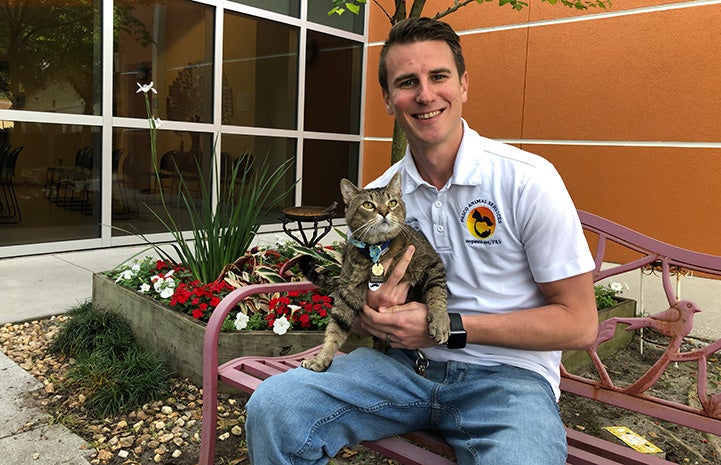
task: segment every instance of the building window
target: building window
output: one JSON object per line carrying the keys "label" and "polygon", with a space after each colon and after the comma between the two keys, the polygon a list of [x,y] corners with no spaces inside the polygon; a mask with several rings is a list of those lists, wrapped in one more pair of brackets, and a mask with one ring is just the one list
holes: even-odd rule
{"label": "building window", "polygon": [[154,114],[164,120],[212,123],[213,85],[213,50],[214,8],[209,6],[184,0],[171,0],[155,3],[144,3],[124,0],[116,3],[115,12],[116,19],[114,50],[113,115],[123,117],[146,118],[145,101],[137,95],[137,83],[146,84],[153,82],[158,93],[153,95]]}
{"label": "building window", "polygon": [[223,94],[224,124],[240,126],[292,129],[297,128],[298,68],[298,52],[299,30],[291,26],[238,13],[226,12],[224,19],[223,52]]}
{"label": "building window", "polygon": [[3,6],[4,13],[0,22],[0,98],[4,97],[10,100],[12,109],[46,112],[94,115],[100,115],[101,83],[101,59],[100,20],[101,2],[75,2],[10,2]]}
{"label": "building window", "polygon": [[362,43],[313,31],[308,31],[305,82],[305,130],[311,131],[358,134],[360,130]]}
{"label": "building window", "polygon": [[5,141],[0,148],[0,162],[13,161],[7,165],[9,172],[3,175],[0,197],[0,246],[30,244],[57,241],[69,241],[100,238],[101,132],[100,127],[61,124],[14,122],[13,128],[1,131]]}
{"label": "building window", "polygon": [[[286,194],[278,208],[265,213],[266,230],[280,229],[280,208],[305,204],[328,205],[338,198],[338,181],[343,177],[358,180],[361,139],[361,102],[363,74],[363,16],[327,17],[329,3],[294,0],[120,0],[84,2],[32,2],[8,6],[13,14],[0,17],[0,166],[13,166],[3,171],[0,195],[0,257],[143,243],[139,233],[154,241],[173,240],[164,223],[164,203],[178,229],[193,229],[188,206],[180,195],[180,170],[192,205],[205,208],[214,188],[211,168],[228,166],[250,153],[254,167],[268,161],[275,167],[290,159],[296,162],[276,190]],[[156,161],[152,157],[145,99],[137,86],[152,83],[157,93],[150,93],[150,112],[163,121],[157,133]],[[102,14],[105,7],[112,8],[112,15]],[[160,170],[158,178],[154,173],[154,162]],[[25,30],[25,42],[17,40]]]}

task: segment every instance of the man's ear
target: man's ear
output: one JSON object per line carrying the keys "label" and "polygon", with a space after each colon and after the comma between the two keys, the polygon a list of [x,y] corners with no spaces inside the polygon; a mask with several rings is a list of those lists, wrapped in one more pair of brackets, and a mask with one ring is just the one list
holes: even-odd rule
{"label": "man's ear", "polygon": [[390,96],[388,92],[388,91],[383,90],[383,97],[386,110],[387,114],[391,116],[394,115],[393,109],[390,102]]}

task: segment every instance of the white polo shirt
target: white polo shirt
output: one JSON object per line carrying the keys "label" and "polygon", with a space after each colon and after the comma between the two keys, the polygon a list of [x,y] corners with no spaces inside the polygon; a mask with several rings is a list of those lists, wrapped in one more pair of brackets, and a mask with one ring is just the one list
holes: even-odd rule
{"label": "white polo shirt", "polygon": [[[541,157],[511,146],[482,137],[463,121],[464,133],[451,178],[440,191],[421,179],[408,149],[405,157],[367,187],[385,186],[395,172],[402,172],[404,200],[407,207],[407,223],[424,234],[439,253],[447,269],[449,294],[448,303],[449,311],[463,314],[492,313],[496,314],[545,305],[545,300],[536,283],[551,282],[587,272],[595,267],[573,203],[560,176],[551,163]],[[450,349],[440,346],[422,350],[429,359],[439,361],[454,360],[485,365],[506,364],[532,370],[545,377],[559,397],[559,380],[560,351],[530,351],[470,344],[464,349]]]}

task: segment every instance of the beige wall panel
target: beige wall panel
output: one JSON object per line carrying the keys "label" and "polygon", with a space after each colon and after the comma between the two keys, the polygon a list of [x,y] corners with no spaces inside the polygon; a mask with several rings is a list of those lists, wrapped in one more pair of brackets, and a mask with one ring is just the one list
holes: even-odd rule
{"label": "beige wall panel", "polygon": [[358,184],[364,185],[375,179],[381,174],[390,166],[391,154],[391,142],[367,141],[363,142],[363,156],[364,160],[361,175],[362,177]]}
{"label": "beige wall panel", "polygon": [[718,193],[721,186],[721,149],[654,148],[642,147],[607,147],[534,145],[524,144],[523,149],[542,155],[554,164],[562,176],[577,208],[602,216],[655,238],[674,245],[702,252],[721,255],[721,241],[718,236],[721,229],[721,206]]}
{"label": "beige wall panel", "polygon": [[530,30],[528,69],[523,137],[527,138],[560,139],[687,141],[716,141],[721,139],[721,88],[718,84],[721,70],[721,6],[717,5],[534,28]]}
{"label": "beige wall panel", "polygon": [[464,115],[474,129],[486,137],[499,138],[520,138],[522,133],[523,101],[525,66],[525,50],[528,31],[523,29],[462,36],[461,40],[469,76],[469,87],[468,100],[464,107]]}
{"label": "beige wall panel", "polygon": [[364,135],[368,137],[392,137],[393,129],[393,120],[392,116],[388,115],[385,109],[381,88],[378,82],[377,73],[379,60],[380,46],[376,46],[368,48],[368,55],[366,81],[366,102],[364,118]]}

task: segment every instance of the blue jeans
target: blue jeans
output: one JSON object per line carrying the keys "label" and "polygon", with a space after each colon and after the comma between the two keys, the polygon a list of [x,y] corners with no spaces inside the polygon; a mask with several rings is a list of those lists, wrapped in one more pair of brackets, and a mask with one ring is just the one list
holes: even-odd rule
{"label": "blue jeans", "polygon": [[248,401],[246,429],[251,465],[324,464],[345,446],[421,429],[438,431],[454,449],[459,464],[528,465],[564,465],[566,457],[566,436],[552,389],[543,377],[530,371],[505,365],[489,367],[457,362],[430,362],[425,378],[416,374],[414,351],[391,350],[387,356],[370,348],[360,348],[347,355],[337,356],[327,371],[320,373],[301,368],[271,377],[262,383]]}

